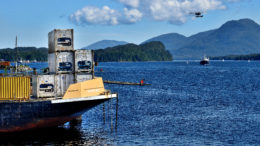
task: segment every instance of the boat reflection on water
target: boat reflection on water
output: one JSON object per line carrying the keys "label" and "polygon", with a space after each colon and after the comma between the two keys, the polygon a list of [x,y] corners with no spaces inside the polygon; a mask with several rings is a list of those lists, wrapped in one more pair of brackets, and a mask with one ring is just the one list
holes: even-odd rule
{"label": "boat reflection on water", "polygon": [[40,145],[50,145],[54,144],[63,145],[91,145],[95,144],[100,145],[109,144],[109,143],[104,137],[103,138],[101,133],[88,133],[84,132],[79,129],[74,127],[68,128],[61,127],[58,127],[54,128],[48,128],[40,130],[35,130],[17,133],[1,134],[1,139],[0,144],[3,145],[29,145],[33,144]]}
{"label": "boat reflection on water", "polygon": [[47,128],[39,130],[23,131],[24,132],[2,134],[0,135],[1,137],[1,145],[17,145],[40,144],[44,144],[42,145],[49,144],[67,144],[68,140],[69,141],[79,142],[82,141],[82,134],[78,129],[74,128],[67,128],[69,129],[62,127],[55,127],[53,128]]}

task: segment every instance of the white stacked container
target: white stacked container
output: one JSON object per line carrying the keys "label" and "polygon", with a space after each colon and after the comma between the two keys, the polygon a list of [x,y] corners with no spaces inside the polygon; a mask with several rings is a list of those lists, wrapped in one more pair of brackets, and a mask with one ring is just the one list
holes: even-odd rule
{"label": "white stacked container", "polygon": [[49,32],[48,37],[48,41],[49,53],[53,53],[63,51],[73,51],[74,49],[74,44],[73,39],[74,41],[73,33],[73,29],[54,29],[53,31]]}
{"label": "white stacked container", "polygon": [[[48,36],[49,42],[49,49],[48,60],[49,72],[51,77],[44,76],[44,77],[39,76],[37,79],[35,76],[34,83],[37,87],[41,87],[38,85],[45,80],[52,82],[45,85],[40,86],[45,88],[43,89],[37,89],[34,93],[36,97],[49,97],[51,96],[60,97],[64,96],[65,93],[71,84],[93,79],[93,63],[94,59],[92,50],[78,50],[74,51],[73,36],[73,29],[54,29],[53,31],[49,32]],[[47,93],[51,91],[53,93]]]}
{"label": "white stacked container", "polygon": [[33,94],[33,96],[39,98],[50,97],[54,97],[55,95],[55,75],[34,75],[32,78]]}
{"label": "white stacked container", "polygon": [[73,73],[74,71],[74,52],[57,52],[49,54],[48,53],[48,58],[49,72],[52,73],[56,74],[63,73]]}
{"label": "white stacked container", "polygon": [[93,55],[92,50],[75,50],[75,71],[76,73],[83,72],[91,73],[93,68],[93,62],[94,58]]}
{"label": "white stacked container", "polygon": [[74,83],[75,81],[74,74],[59,74],[55,75],[56,94],[57,97],[62,97],[65,93],[66,91],[69,87],[69,85]]}
{"label": "white stacked container", "polygon": [[90,73],[76,73],[75,75],[75,79],[76,83],[82,82],[88,80],[92,80],[93,79],[93,75]]}

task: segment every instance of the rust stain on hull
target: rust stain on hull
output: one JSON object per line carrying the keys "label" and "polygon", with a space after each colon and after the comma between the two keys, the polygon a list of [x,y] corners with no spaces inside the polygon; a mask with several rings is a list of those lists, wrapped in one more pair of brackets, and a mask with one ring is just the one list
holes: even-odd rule
{"label": "rust stain on hull", "polygon": [[16,126],[5,129],[0,129],[1,134],[2,133],[15,132],[27,130],[43,128],[52,127],[54,127],[58,125],[61,125],[74,119],[79,118],[77,117],[56,117],[54,118],[47,118],[35,121],[31,123],[25,124],[27,125]]}

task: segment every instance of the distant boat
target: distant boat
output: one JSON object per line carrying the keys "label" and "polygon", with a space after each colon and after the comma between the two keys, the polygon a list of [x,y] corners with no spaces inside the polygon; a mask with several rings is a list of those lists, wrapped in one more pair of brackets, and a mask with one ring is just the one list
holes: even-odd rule
{"label": "distant boat", "polygon": [[226,60],[222,59],[222,63],[223,62]]}
{"label": "distant boat", "polygon": [[2,58],[0,61],[0,68],[5,68],[10,66],[11,65],[10,61],[4,61]]}
{"label": "distant boat", "polygon": [[204,58],[200,61],[200,65],[205,65],[209,64],[209,57],[208,59],[205,55]]}

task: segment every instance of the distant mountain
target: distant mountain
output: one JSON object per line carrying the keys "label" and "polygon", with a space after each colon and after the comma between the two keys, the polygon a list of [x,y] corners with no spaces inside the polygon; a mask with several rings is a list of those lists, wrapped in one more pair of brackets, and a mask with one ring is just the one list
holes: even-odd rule
{"label": "distant mountain", "polygon": [[81,48],[84,49],[90,49],[94,50],[99,49],[103,49],[109,47],[113,47],[115,46],[128,44],[129,43],[124,41],[108,40],[101,40],[103,41],[99,41],[92,44],[88,46]]}
{"label": "distant mountain", "polygon": [[176,33],[167,33],[169,34],[165,34],[152,38],[147,40],[142,43],[142,44],[145,43],[155,41],[159,41],[163,43],[167,49],[168,50],[175,50],[181,47],[186,39],[186,37],[180,34]]}
{"label": "distant mountain", "polygon": [[181,35],[177,35],[173,33],[175,38],[170,34],[163,35],[150,39],[144,42],[148,42],[155,39],[162,42],[166,47],[166,49],[170,51],[175,59],[200,59],[203,55],[212,56],[237,55],[251,54],[256,53],[260,53],[260,25],[252,20],[248,19],[243,19],[239,20],[235,20],[229,21],[224,24],[219,28],[217,29],[199,33],[189,37],[185,37]]}
{"label": "distant mountain", "polygon": [[164,46],[161,42],[148,42],[150,43],[146,43],[139,45],[131,44],[121,45],[104,49],[95,50],[95,57],[94,55],[95,61],[102,62],[108,62],[127,61],[170,61],[172,60],[172,56],[169,51],[166,50]]}
{"label": "distant mountain", "polygon": [[[213,56],[234,55],[240,55],[245,54],[260,53],[260,26],[252,20],[246,19],[242,19],[237,21],[230,21],[224,24],[219,28],[215,30],[210,31],[204,35],[199,34],[189,37],[188,40],[186,44],[181,47],[176,51],[176,55],[181,57],[190,58],[199,58],[205,54],[209,56]],[[193,38],[192,42],[189,39]]]}

